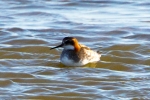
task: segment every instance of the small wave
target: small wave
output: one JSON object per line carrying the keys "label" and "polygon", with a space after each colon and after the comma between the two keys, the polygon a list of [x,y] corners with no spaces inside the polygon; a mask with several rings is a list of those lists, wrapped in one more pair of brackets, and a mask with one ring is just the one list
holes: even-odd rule
{"label": "small wave", "polygon": [[145,40],[150,41],[150,34],[135,34],[133,35],[132,35],[124,37],[125,38],[130,39],[134,39]]}
{"label": "small wave", "polygon": [[[4,80],[0,80],[0,87],[9,87],[14,84],[14,82],[8,79],[9,80],[5,79]],[[0,74],[1,74],[1,73],[0,72]],[[2,73],[2,75],[3,75],[3,74]]]}
{"label": "small wave", "polygon": [[34,39],[10,39],[12,40],[8,40],[1,42],[4,44],[17,45],[37,45],[35,44],[39,45],[42,44],[46,44],[48,43],[44,40]]}

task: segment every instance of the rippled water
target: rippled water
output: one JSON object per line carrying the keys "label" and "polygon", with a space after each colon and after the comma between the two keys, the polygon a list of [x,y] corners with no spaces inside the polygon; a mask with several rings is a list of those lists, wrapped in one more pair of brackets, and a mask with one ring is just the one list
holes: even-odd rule
{"label": "rippled water", "polygon": [[[0,98],[9,100],[24,99],[35,99],[60,100],[60,99],[67,100],[69,99],[84,100],[145,100],[150,99],[150,0],[1,0],[0,3],[0,73]],[[59,57],[62,49],[52,50],[50,52],[49,48],[59,44],[65,36],[75,36],[81,43],[101,52],[102,54],[101,60],[96,64],[91,64],[81,67],[66,67],[59,63]]]}

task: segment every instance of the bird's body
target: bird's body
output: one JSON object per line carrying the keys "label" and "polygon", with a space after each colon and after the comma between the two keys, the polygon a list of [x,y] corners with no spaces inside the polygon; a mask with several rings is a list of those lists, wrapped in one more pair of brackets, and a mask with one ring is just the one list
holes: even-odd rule
{"label": "bird's body", "polygon": [[53,49],[58,47],[62,47],[64,48],[61,54],[60,60],[61,62],[62,63],[67,66],[82,66],[89,63],[94,62],[96,62],[100,60],[101,55],[98,53],[92,50],[84,45],[79,44],[76,38],[70,37],[65,37],[62,42],[62,44],[56,47],[52,48]]}

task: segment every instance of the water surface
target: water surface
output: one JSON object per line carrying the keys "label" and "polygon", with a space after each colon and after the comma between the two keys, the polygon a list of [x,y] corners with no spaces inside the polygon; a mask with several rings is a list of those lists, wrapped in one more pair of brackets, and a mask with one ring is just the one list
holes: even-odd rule
{"label": "water surface", "polygon": [[[150,97],[150,6],[150,0],[127,0],[73,0],[1,0],[0,3],[0,73],[0,98],[9,100],[24,99],[38,99],[57,100],[61,99],[65,100],[69,99],[86,100],[143,100],[148,100]],[[101,52],[102,56],[100,61],[96,64],[88,64],[82,67],[67,67],[62,65],[59,60],[62,49],[49,50],[49,48],[60,44],[62,39],[67,36],[72,36],[77,38],[79,42]]]}

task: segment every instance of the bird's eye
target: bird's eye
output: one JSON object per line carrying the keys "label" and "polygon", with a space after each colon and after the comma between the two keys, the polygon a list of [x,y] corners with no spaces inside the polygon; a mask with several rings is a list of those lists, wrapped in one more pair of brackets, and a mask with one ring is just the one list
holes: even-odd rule
{"label": "bird's eye", "polygon": [[65,43],[68,43],[69,41],[70,40],[65,40]]}
{"label": "bird's eye", "polygon": [[69,44],[73,45],[73,41],[71,40],[65,40],[64,42],[65,44]]}

